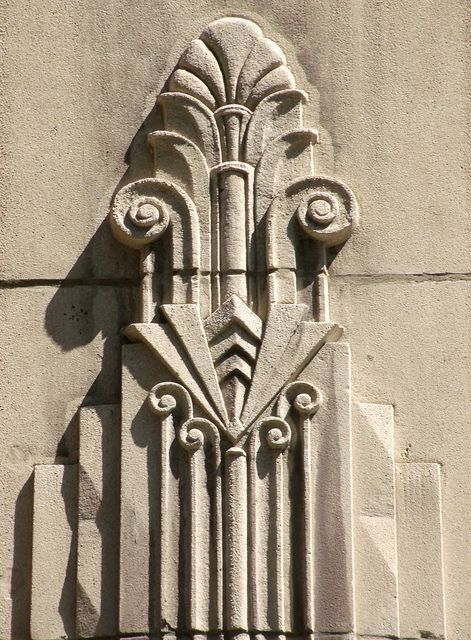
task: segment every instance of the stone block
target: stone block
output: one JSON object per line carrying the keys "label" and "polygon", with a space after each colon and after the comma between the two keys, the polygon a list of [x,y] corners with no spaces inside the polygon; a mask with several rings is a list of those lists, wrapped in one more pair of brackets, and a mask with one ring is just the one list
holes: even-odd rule
{"label": "stone block", "polygon": [[[469,248],[469,195],[466,163],[461,160],[469,153],[466,133],[467,108],[464,88],[468,73],[464,53],[466,46],[465,16],[468,10],[466,2],[458,0],[431,5],[423,0],[414,3],[399,2],[364,5],[360,12],[354,3],[344,3],[327,17],[332,8],[328,4],[316,5],[316,17],[306,29],[311,44],[301,56],[306,75],[317,86],[320,96],[319,119],[322,124],[320,152],[325,145],[332,145],[328,153],[317,158],[319,171],[329,173],[333,165],[360,198],[361,226],[334,261],[333,272],[341,274],[469,273],[471,264]],[[327,66],[323,44],[326,40],[331,43]],[[443,23],[443,10],[450,11],[450,22]],[[288,39],[291,27],[285,27]],[[345,34],[351,32],[347,45]]]}
{"label": "stone block", "polygon": [[37,465],[35,469],[34,486],[33,560],[32,571],[31,622],[31,636],[33,640],[54,640],[58,638],[75,638],[76,559],[77,495],[77,465]]}
{"label": "stone block", "polygon": [[303,372],[302,379],[309,380],[318,385],[325,399],[324,403],[312,420],[312,465],[313,471],[312,494],[314,521],[314,574],[315,578],[314,603],[316,631],[324,633],[347,633],[354,630],[353,578],[352,497],[352,456],[350,354],[349,345],[345,343],[327,343]]}
{"label": "stone block", "polygon": [[[466,102],[465,19],[466,2],[452,0],[432,6],[427,2],[368,5],[359,14],[356,6],[345,2],[334,11],[327,2],[300,11],[295,0],[254,6],[245,1],[232,7],[238,13],[250,15],[283,45],[295,76],[312,96],[306,112],[313,125],[321,128],[322,146],[315,154],[316,168],[322,174],[337,170],[360,195],[364,214],[361,231],[335,263],[341,273],[469,272],[470,264],[466,249],[466,172],[461,160],[465,155]],[[5,15],[3,138],[5,180],[0,194],[6,210],[2,266],[6,278],[110,276],[135,274],[134,257],[117,251],[101,224],[113,192],[126,170],[125,158],[129,143],[149,113],[155,96],[174,67],[183,48],[213,17],[229,8],[217,2],[210,6],[189,1],[159,5],[147,0],[129,8],[126,21],[120,21],[112,6],[93,8],[84,0],[73,6],[40,4],[27,8],[20,4]],[[41,216],[18,216],[16,212],[30,209],[32,193]],[[434,233],[435,225],[445,230],[456,249],[450,254],[442,233]],[[145,136],[140,133],[129,155],[136,156],[136,148],[145,149]],[[74,212],[64,224],[64,209]],[[445,25],[443,19],[444,5],[449,15]],[[35,42],[34,48],[25,47],[23,42]],[[97,61],[97,47],[104,53]],[[81,253],[81,264],[74,267]]]}
{"label": "stone block", "polygon": [[392,406],[384,405],[359,403],[354,405],[353,438],[355,576],[356,629],[359,634],[367,636],[398,636],[397,553],[393,434],[394,424]]}
{"label": "stone block", "polygon": [[119,405],[101,405],[92,407],[83,407],[80,411],[80,454],[79,477],[77,576],[77,634],[81,637],[102,637],[115,635],[118,630],[119,568],[119,453],[120,409]]}
{"label": "stone block", "polygon": [[[160,626],[160,620],[154,620],[154,611],[148,607],[151,600],[155,601],[159,588],[158,567],[149,543],[150,539],[155,540],[159,526],[157,519],[159,486],[158,465],[158,418],[152,414],[146,401],[149,390],[156,384],[169,378],[165,370],[159,369],[148,348],[144,345],[124,345],[122,382],[123,390],[121,445],[121,502],[120,567],[120,633],[145,633],[155,624]],[[175,546],[175,554],[178,554],[179,508],[178,497],[172,494],[176,500],[170,501],[173,515],[174,535],[169,539]],[[170,580],[167,596],[170,605],[175,612],[170,623],[175,622],[178,600],[175,584]],[[163,576],[164,580],[170,579],[170,576]],[[168,514],[170,522],[172,517]]]}
{"label": "stone block", "polygon": [[447,639],[459,640],[468,633],[471,626],[471,611],[468,605],[471,586],[471,561],[468,541],[471,528],[471,487],[467,479],[471,473],[471,466],[465,453],[469,450],[469,412],[463,408],[471,405],[471,344],[469,326],[471,314],[471,284],[470,280],[395,278],[331,278],[331,316],[345,327],[345,336],[351,344],[353,394],[357,401],[369,403],[389,403],[395,407],[395,461],[442,462],[443,481],[442,485],[443,539],[447,601]]}
{"label": "stone block", "polygon": [[400,637],[418,639],[426,637],[441,638],[446,636],[444,588],[440,475],[440,465],[431,463],[405,463],[396,465],[397,493],[397,516],[399,595]]}
{"label": "stone block", "polygon": [[121,326],[133,319],[133,289],[126,287],[116,289],[110,286],[71,286],[58,287],[48,286],[6,288],[0,289],[0,314],[4,335],[0,357],[0,368],[8,382],[3,386],[0,413],[0,448],[4,454],[0,473],[0,517],[2,524],[0,563],[3,572],[0,578],[0,638],[26,638],[28,633],[29,617],[33,496],[32,475],[35,464],[69,463],[78,461],[78,429],[77,410],[82,404],[115,402],[119,398]]}

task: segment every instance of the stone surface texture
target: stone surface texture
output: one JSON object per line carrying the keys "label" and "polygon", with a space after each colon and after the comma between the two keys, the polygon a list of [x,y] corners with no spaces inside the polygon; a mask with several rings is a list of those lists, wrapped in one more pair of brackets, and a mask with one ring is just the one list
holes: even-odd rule
{"label": "stone surface texture", "polygon": [[4,330],[0,361],[3,385],[0,406],[0,640],[46,640],[90,638],[258,638],[471,640],[471,431],[471,280],[469,160],[469,5],[465,0],[313,1],[188,0],[73,2],[15,0],[0,7],[2,174],[3,231],[0,235],[0,312]]}

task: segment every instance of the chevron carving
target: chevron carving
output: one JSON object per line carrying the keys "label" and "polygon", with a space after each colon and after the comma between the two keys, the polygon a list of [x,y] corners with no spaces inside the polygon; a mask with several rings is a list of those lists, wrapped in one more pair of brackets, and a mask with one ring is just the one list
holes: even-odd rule
{"label": "chevron carving", "polygon": [[212,356],[230,420],[240,425],[240,418],[251,381],[258,351],[262,338],[263,322],[237,295],[233,295],[205,320],[205,329]]}

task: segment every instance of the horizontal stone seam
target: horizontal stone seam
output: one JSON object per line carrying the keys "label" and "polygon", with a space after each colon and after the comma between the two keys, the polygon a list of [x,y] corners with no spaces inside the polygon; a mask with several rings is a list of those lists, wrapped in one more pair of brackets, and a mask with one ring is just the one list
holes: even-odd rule
{"label": "horizontal stone seam", "polygon": [[[417,640],[417,637],[411,637],[390,635],[380,635],[360,634],[352,632],[317,632],[309,636],[316,640],[330,639],[334,638],[351,640],[355,639],[372,640]],[[203,633],[185,633],[171,632],[169,633],[143,635],[140,633],[116,636],[96,637],[92,640],[152,640],[157,639],[161,640],[167,637],[184,638],[188,640],[197,636],[209,638],[216,637],[217,634],[205,632]],[[282,634],[287,637],[299,640],[310,637],[307,635],[293,634]],[[422,637],[432,640],[443,640],[443,636],[427,636]],[[270,638],[269,634],[261,632],[259,635],[263,637]],[[225,632],[229,634],[232,632]]]}
{"label": "horizontal stone seam", "polygon": [[139,286],[141,280],[128,278],[106,278],[62,279],[18,279],[0,280],[0,289],[28,288],[29,287],[62,287],[85,286]]}
{"label": "horizontal stone seam", "polygon": [[[471,281],[471,273],[445,272],[441,273],[421,273],[399,274],[331,274],[329,279],[339,282],[343,281],[356,283],[377,282],[399,282],[456,281]],[[136,278],[72,278],[68,279],[52,278],[37,278],[33,279],[10,279],[0,280],[0,289],[35,287],[60,286],[68,287],[77,286],[139,286],[141,281]],[[296,276],[301,277],[312,274],[298,272]],[[200,272],[200,275],[210,275],[209,272]],[[257,272],[251,272],[247,275],[257,275]]]}
{"label": "horizontal stone seam", "polygon": [[[310,635],[294,634],[282,634],[287,638],[295,640],[300,640],[310,638],[318,640],[337,638],[340,640],[345,639],[351,640],[355,639],[374,640],[417,640],[414,638],[409,638],[390,635],[370,635],[356,634],[353,632],[317,632]],[[196,632],[192,633],[188,632],[177,632],[173,631],[160,634],[141,635],[143,633],[129,634],[117,636],[95,637],[92,640],[162,640],[169,637],[176,638],[180,637],[186,640],[190,640],[196,636],[208,638],[216,638],[218,634],[211,632]],[[276,636],[274,633],[259,632],[248,632],[247,635],[252,636],[258,635],[268,639]],[[430,636],[430,640],[443,640],[443,638]],[[232,634],[237,632],[226,631],[228,635]]]}
{"label": "horizontal stone seam", "polygon": [[359,284],[371,282],[385,283],[406,282],[425,282],[458,281],[471,281],[471,273],[463,272],[439,272],[437,273],[431,273],[381,274],[330,274],[330,279],[339,282],[343,280]]}

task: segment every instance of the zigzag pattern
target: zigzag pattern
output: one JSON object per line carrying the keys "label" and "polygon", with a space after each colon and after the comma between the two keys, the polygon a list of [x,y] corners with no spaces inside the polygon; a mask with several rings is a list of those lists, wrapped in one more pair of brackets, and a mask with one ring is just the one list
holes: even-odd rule
{"label": "zigzag pattern", "polygon": [[263,325],[259,317],[237,296],[233,295],[208,317],[204,324],[211,353],[229,416],[230,420],[239,419],[242,411],[246,396],[252,377],[259,346],[261,341]]}

